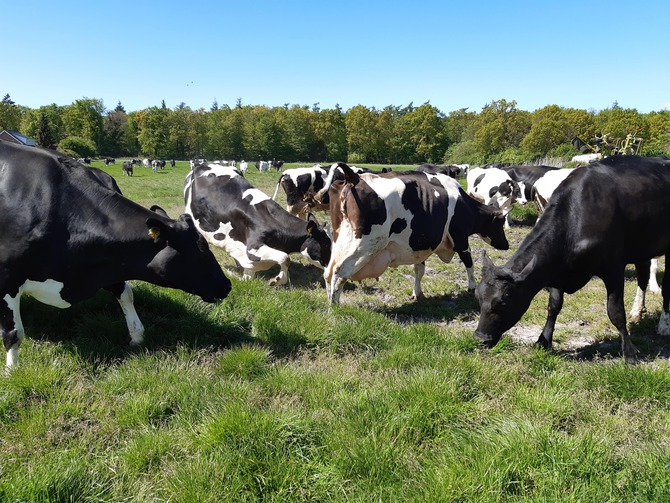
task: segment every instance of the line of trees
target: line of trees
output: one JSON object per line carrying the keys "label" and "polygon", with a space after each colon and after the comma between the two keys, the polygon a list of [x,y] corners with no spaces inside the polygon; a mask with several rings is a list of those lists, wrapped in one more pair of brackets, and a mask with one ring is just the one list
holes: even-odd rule
{"label": "line of trees", "polygon": [[183,102],[172,110],[164,104],[127,113],[120,102],[113,110],[106,110],[101,99],[82,98],[67,106],[48,105],[32,109],[15,104],[7,94],[0,103],[0,129],[11,129],[36,139],[39,145],[82,157],[109,156],[146,156],[156,158],[188,159],[193,158],[252,160],[278,158],[286,161],[323,162],[342,160],[354,163],[412,164],[424,162],[447,163],[527,162],[540,157],[568,157],[576,152],[570,142],[575,135],[587,140],[595,134],[607,134],[620,139],[632,132],[643,139],[643,155],[670,154],[670,110],[641,114],[635,109],[625,109],[614,103],[610,108],[600,111],[566,108],[552,105],[530,112],[518,109],[515,102],[503,99],[489,103],[480,111],[461,109],[446,114],[430,104],[387,107],[380,109],[357,105],[344,112],[338,105],[330,109],[321,109],[318,103],[311,106],[287,105],[276,107],[242,105],[239,99],[234,107],[220,106],[215,101],[210,109],[193,110]]}

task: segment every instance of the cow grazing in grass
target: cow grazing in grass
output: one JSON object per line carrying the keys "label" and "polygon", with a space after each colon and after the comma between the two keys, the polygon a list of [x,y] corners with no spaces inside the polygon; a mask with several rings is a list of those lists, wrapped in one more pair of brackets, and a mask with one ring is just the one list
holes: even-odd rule
{"label": "cow grazing in grass", "polygon": [[330,238],[310,214],[306,221],[290,214],[261,191],[253,187],[237,169],[213,165],[198,165],[186,177],[184,194],[187,213],[191,214],[198,228],[211,244],[223,248],[244,270],[245,277],[251,277],[255,272],[266,270],[278,263],[281,271],[270,283],[279,285],[287,283],[289,279],[288,270],[291,254],[300,253],[316,266],[323,268],[330,258],[331,245]]}
{"label": "cow grazing in grass", "polygon": [[425,260],[434,253],[448,264],[456,252],[467,267],[470,289],[475,287],[472,259],[470,255],[468,239],[471,234],[479,234],[493,247],[504,250],[509,248],[503,229],[504,217],[500,210],[480,203],[466,194],[455,180],[445,175],[416,172],[393,172],[384,174],[354,173],[344,162],[337,166],[344,172],[344,178],[333,182],[329,189],[330,212],[333,229],[333,244],[332,255],[324,274],[330,303],[338,303],[345,281],[379,277],[387,268],[414,264],[415,278],[413,298],[422,298],[421,279],[425,270]]}
{"label": "cow grazing in grass", "polygon": [[[506,264],[498,268],[486,257],[476,295],[480,304],[480,317],[475,336],[489,346],[494,345],[525,313],[536,294],[543,288],[550,288],[547,320],[537,342],[547,348],[551,347],[555,322],[562,306],[564,293],[572,293],[580,289],[594,276],[603,280],[607,293],[607,314],[621,336],[623,355],[626,362],[636,362],[639,352],[632,343],[627,329],[624,305],[624,270],[627,264],[635,264],[639,290],[646,290],[649,277],[650,259],[664,254],[667,262],[670,258],[670,161],[662,158],[646,158],[635,156],[613,156],[587,166],[575,169],[556,189],[541,218]],[[663,306],[658,327],[658,334],[670,336],[670,275],[666,274],[662,282]]]}
{"label": "cow grazing in grass", "polygon": [[20,313],[21,294],[28,294],[43,303],[62,308],[94,296],[99,289],[108,290],[116,296],[125,315],[132,344],[142,343],[144,330],[133,305],[133,293],[126,280],[141,280],[162,286],[180,289],[212,302],[225,298],[230,291],[231,285],[188,214],[172,221],[160,208],[147,209],[123,197],[114,179],[100,170],[79,165],[74,160],[49,151],[0,142],[0,331],[6,351],[6,364],[9,369],[15,365],[19,346],[25,335]]}

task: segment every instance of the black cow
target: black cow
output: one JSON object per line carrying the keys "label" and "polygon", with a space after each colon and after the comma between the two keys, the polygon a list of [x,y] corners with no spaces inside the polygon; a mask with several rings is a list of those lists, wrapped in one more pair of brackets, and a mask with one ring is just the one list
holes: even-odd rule
{"label": "black cow", "polygon": [[277,170],[278,171],[280,171],[283,166],[284,162],[284,161],[281,160],[279,161],[273,158],[273,159],[271,162],[271,168],[273,168]]}
{"label": "black cow", "polygon": [[333,182],[329,189],[330,208],[333,231],[333,244],[332,255],[324,274],[330,303],[337,303],[346,281],[379,277],[387,268],[414,264],[415,278],[413,298],[422,298],[421,280],[425,270],[425,260],[434,254],[448,264],[457,252],[468,272],[469,288],[474,289],[475,283],[468,238],[473,234],[479,234],[495,248],[506,250],[509,246],[503,229],[504,217],[500,210],[480,203],[465,193],[457,181],[445,175],[416,172],[394,172],[382,174],[366,173],[360,175],[354,172],[343,162],[336,166],[344,172],[344,179]]}
{"label": "black cow", "polygon": [[[607,291],[607,314],[621,336],[625,362],[636,362],[639,353],[630,341],[624,308],[624,269],[627,264],[635,264],[638,281],[638,293],[645,291],[648,283],[650,259],[663,254],[670,261],[670,161],[660,158],[646,158],[635,156],[615,156],[576,170],[556,189],[542,217],[523,241],[518,250],[503,267],[495,267],[489,259],[485,258],[481,281],[476,290],[481,310],[479,323],[474,335],[490,347],[523,316],[535,295],[545,287],[550,288],[548,315],[544,328],[537,342],[547,348],[551,347],[555,321],[561,309],[564,292],[572,293],[582,288],[594,275],[602,279]],[[666,274],[662,282],[663,308],[658,327],[658,334],[670,335],[670,274]]]}
{"label": "black cow", "polygon": [[244,277],[250,277],[257,271],[267,270],[275,264],[280,264],[280,273],[269,284],[284,284],[288,282],[289,254],[300,253],[317,266],[323,268],[330,258],[331,239],[310,214],[307,222],[290,214],[261,191],[253,187],[236,168],[212,164],[195,166],[186,178],[184,193],[186,210],[193,218],[198,228],[211,244],[221,247],[244,269]]}
{"label": "black cow", "polygon": [[124,161],[122,165],[122,171],[123,175],[132,176],[133,174],[133,163],[130,161]]}
{"label": "black cow", "polygon": [[99,289],[106,289],[116,296],[124,312],[133,345],[142,342],[144,329],[134,308],[132,291],[126,280],[142,280],[162,286],[181,289],[212,302],[227,297],[231,285],[188,214],[172,221],[158,206],[151,211],[123,197],[114,179],[101,170],[81,166],[72,159],[44,150],[0,141],[0,331],[7,354],[7,368],[16,364],[18,348],[25,335],[20,315],[20,299],[22,294],[30,295],[43,303],[63,308],[94,296]]}

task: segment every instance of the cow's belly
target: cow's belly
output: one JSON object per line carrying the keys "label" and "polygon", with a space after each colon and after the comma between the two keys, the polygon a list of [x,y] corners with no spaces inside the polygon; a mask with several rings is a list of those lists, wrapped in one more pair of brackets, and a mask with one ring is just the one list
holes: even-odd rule
{"label": "cow's belly", "polygon": [[26,280],[26,281],[19,290],[19,296],[22,293],[31,296],[40,302],[49,305],[60,308],[67,308],[71,306],[71,304],[63,299],[61,294],[64,284],[58,281],[48,279],[44,281],[40,281]]}
{"label": "cow's belly", "polygon": [[391,243],[387,247],[370,257],[350,278],[353,282],[368,278],[379,278],[388,267],[397,267],[401,265],[412,265],[425,261],[433,252],[429,250],[423,250],[417,251],[413,250],[408,247],[403,247],[395,243]]}

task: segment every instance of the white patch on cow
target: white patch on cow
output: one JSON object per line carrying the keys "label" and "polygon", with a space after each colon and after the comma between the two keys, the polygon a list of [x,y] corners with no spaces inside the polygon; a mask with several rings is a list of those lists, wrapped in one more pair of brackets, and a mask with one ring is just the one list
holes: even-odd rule
{"label": "white patch on cow", "polygon": [[661,288],[658,284],[657,279],[658,261],[657,257],[651,260],[650,269],[650,278],[648,286],[648,290],[654,293],[659,294],[661,293]]}
{"label": "white patch on cow", "polygon": [[118,300],[125,317],[131,340],[131,345],[138,345],[142,343],[144,339],[144,327],[139,318],[134,306],[134,297],[131,286],[125,283],[123,292]]}
{"label": "white patch on cow", "polygon": [[26,281],[19,290],[19,295],[23,293],[31,296],[40,302],[49,305],[60,308],[67,308],[71,306],[71,304],[63,300],[60,294],[64,285],[62,282],[57,281],[50,279],[48,279],[42,282],[38,281],[26,280]]}
{"label": "white patch on cow", "polygon": [[563,168],[565,169],[553,170],[548,172],[537,181],[534,186],[535,194],[535,201],[538,207],[538,210],[542,213],[548,204],[553,193],[564,180],[573,172],[575,168]]}
{"label": "white patch on cow", "polygon": [[18,348],[25,336],[25,332],[20,313],[20,300],[22,294],[30,295],[40,302],[49,305],[60,308],[68,308],[71,304],[63,300],[60,294],[64,285],[64,283],[49,279],[42,281],[26,280],[23,285],[19,288],[17,295],[13,297],[8,294],[5,295],[3,299],[12,312],[14,327],[17,332],[18,342],[11,347],[7,352],[6,357],[6,366],[7,370],[11,369],[17,362]]}
{"label": "white patch on cow", "polygon": [[251,188],[244,191],[241,198],[245,199],[251,195],[251,201],[248,202],[252,205],[256,205],[271,198],[264,193],[265,192],[255,188]]}
{"label": "white patch on cow", "polygon": [[657,331],[658,335],[665,336],[670,336],[670,313],[663,311],[661,314]]}
{"label": "white patch on cow", "polygon": [[201,171],[198,176],[208,176],[212,174],[216,176],[221,176],[238,177],[242,176],[236,168],[228,166],[224,166],[217,164],[207,164],[210,169]]}
{"label": "white patch on cow", "polygon": [[634,322],[639,322],[642,314],[645,310],[645,292],[638,285],[635,300],[634,298],[633,306],[629,315],[630,320]]}

